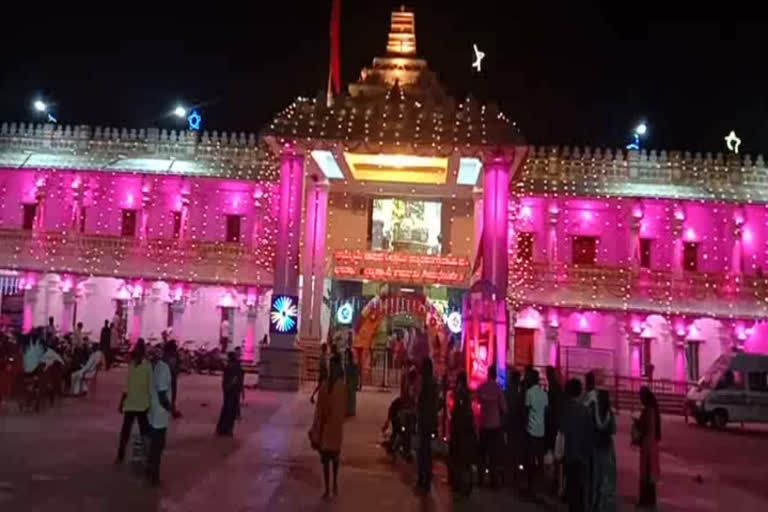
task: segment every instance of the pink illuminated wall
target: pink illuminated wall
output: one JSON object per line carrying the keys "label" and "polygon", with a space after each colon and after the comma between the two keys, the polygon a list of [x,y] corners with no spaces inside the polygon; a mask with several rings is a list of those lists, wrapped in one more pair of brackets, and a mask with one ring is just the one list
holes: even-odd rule
{"label": "pink illuminated wall", "polygon": [[[22,225],[22,203],[36,203],[36,185],[42,179],[45,184],[45,203],[43,225],[45,231],[61,232],[72,230],[72,210],[77,204],[74,191],[80,187],[84,190],[80,205],[86,209],[85,234],[120,237],[123,208],[137,210],[137,237],[144,221],[148,238],[171,238],[173,234],[173,211],[181,211],[183,191],[189,202],[189,216],[187,220],[187,239],[206,241],[224,241],[226,233],[226,215],[241,215],[241,242],[250,244],[257,218],[261,232],[272,239],[276,231],[275,214],[279,205],[279,191],[276,184],[223,179],[85,171],[32,171],[0,168],[0,229],[20,229]],[[253,196],[259,187],[258,200]]]}
{"label": "pink illuminated wall", "polygon": [[[764,271],[768,270],[768,227],[768,209],[762,205],[741,205],[726,203],[653,199],[619,198],[607,199],[574,198],[558,200],[559,212],[555,226],[556,249],[560,263],[571,263],[573,236],[592,236],[598,239],[596,263],[602,266],[630,265],[633,261],[632,226],[633,213],[638,207],[643,216],[639,220],[639,238],[651,239],[651,268],[655,270],[673,270],[676,246],[674,212],[680,210],[685,219],[681,221],[681,241],[698,243],[698,268],[700,272],[712,273],[729,272],[732,268],[735,243],[739,243],[744,274],[755,275],[760,267]],[[513,251],[517,232],[529,232],[534,234],[534,262],[544,263],[549,261],[551,249],[548,245],[551,216],[549,212],[550,197],[526,196],[517,199],[516,218],[510,227],[510,240]],[[735,234],[736,218],[742,219],[741,236],[738,241]]]}

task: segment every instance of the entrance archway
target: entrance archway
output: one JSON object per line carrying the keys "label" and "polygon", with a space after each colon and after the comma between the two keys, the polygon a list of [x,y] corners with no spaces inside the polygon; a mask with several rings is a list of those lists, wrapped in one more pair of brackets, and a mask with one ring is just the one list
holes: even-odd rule
{"label": "entrance archway", "polygon": [[370,377],[374,366],[390,367],[396,354],[392,353],[394,347],[375,347],[374,341],[383,321],[398,315],[409,315],[415,318],[417,324],[421,324],[426,335],[426,345],[416,343],[416,340],[408,340],[406,349],[409,358],[420,359],[426,356],[432,357],[435,364],[436,374],[440,375],[440,368],[444,368],[444,359],[447,342],[446,329],[442,313],[424,294],[382,294],[369,301],[361,311],[354,329],[354,345],[364,377]]}

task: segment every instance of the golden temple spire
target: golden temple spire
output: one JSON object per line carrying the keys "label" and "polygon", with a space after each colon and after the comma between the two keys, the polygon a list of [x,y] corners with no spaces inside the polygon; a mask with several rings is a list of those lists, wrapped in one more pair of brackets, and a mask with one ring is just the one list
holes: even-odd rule
{"label": "golden temple spire", "polygon": [[401,6],[399,11],[393,11],[391,17],[391,26],[387,46],[387,52],[389,55],[410,56],[416,56],[415,16],[413,12],[406,10],[405,6]]}

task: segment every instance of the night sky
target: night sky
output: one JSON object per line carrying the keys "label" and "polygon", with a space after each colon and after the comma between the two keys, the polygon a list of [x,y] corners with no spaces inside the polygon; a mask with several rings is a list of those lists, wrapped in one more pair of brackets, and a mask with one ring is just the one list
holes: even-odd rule
{"label": "night sky", "polygon": [[[495,99],[533,144],[561,144],[621,147],[628,142],[630,129],[640,120],[647,120],[651,132],[647,147],[724,152],[724,136],[733,128],[743,140],[742,152],[768,153],[768,68],[765,55],[768,21],[755,17],[732,2],[721,3],[704,12],[703,2],[630,2],[464,1],[410,1],[406,5],[415,8],[419,56],[425,57],[447,90],[460,100],[469,92],[482,100]],[[14,15],[3,24],[0,64],[0,121],[32,121],[35,117],[29,106],[38,94],[55,103],[60,123],[144,127],[182,127],[167,115],[177,101],[201,106],[206,130],[258,131],[297,95],[314,96],[326,86],[328,63],[328,24],[331,0],[250,3],[252,8],[188,2],[166,12],[139,4],[113,3],[117,11],[39,8],[32,15]],[[357,78],[361,68],[384,51],[391,9],[400,3],[382,0],[342,0],[342,72],[345,84]],[[473,41],[487,54],[482,75],[471,70]],[[728,13],[742,13],[739,20]]]}

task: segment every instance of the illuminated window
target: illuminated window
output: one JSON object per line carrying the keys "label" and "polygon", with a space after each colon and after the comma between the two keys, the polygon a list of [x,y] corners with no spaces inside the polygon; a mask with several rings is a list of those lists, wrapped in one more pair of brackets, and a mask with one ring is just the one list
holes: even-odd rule
{"label": "illuminated window", "polygon": [[644,238],[640,240],[640,266],[643,268],[651,268],[651,256],[652,240],[650,239]]}
{"label": "illuminated window", "polygon": [[683,251],[683,267],[685,270],[694,272],[698,270],[698,242],[685,242]]}
{"label": "illuminated window", "polygon": [[699,342],[688,342],[686,345],[686,367],[687,379],[694,382],[699,380]]}
{"label": "illuminated window", "polygon": [[768,372],[762,371],[757,372],[748,372],[748,384],[751,391],[763,392],[764,393],[768,392]]}
{"label": "illuminated window", "polygon": [[136,210],[124,209],[122,213],[121,236],[126,237],[135,237],[136,229],[136,225],[137,215]]}
{"label": "illuminated window", "polygon": [[178,211],[173,211],[173,237],[178,238],[180,237],[182,222],[182,213]]}
{"label": "illuminated window", "polygon": [[87,207],[85,206],[80,206],[80,221],[79,230],[81,233],[85,233],[86,219]]}
{"label": "illuminated window", "polygon": [[640,362],[641,376],[646,377],[650,376],[652,366],[651,347],[652,338],[643,338],[642,341],[640,353]]}
{"label": "illuminated window", "polygon": [[23,212],[22,229],[27,230],[32,230],[34,226],[34,222],[36,214],[37,204],[23,204]]}
{"label": "illuminated window", "polygon": [[597,240],[595,237],[583,236],[574,236],[572,244],[572,261],[574,264],[585,265],[594,265],[596,262],[596,252]]}
{"label": "illuminated window", "polygon": [[531,262],[533,258],[534,233],[520,232],[517,235],[517,247],[516,258],[518,262]]}
{"label": "illuminated window", "polygon": [[576,338],[577,346],[585,348],[591,348],[592,333],[582,332],[577,332]]}
{"label": "illuminated window", "polygon": [[226,242],[239,242],[241,234],[241,217],[238,215],[226,215]]}

